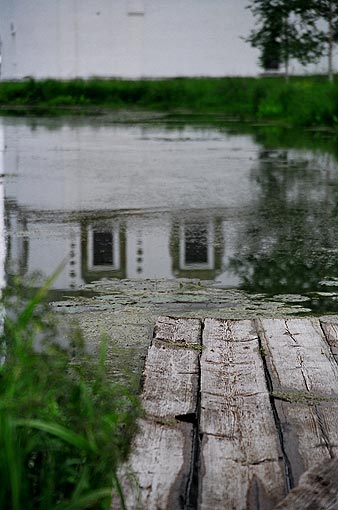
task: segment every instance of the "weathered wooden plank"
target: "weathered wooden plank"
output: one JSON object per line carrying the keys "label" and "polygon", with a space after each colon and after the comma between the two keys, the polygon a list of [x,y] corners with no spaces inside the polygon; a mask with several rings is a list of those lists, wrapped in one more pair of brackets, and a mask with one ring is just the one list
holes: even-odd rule
{"label": "weathered wooden plank", "polygon": [[[119,475],[125,500],[125,506],[127,510],[162,510],[175,509],[180,510],[183,506],[185,496],[188,491],[187,485],[191,466],[192,456],[193,426],[189,423],[157,423],[151,420],[139,420],[140,429],[132,446],[132,451],[127,464],[120,470]],[[112,509],[123,509],[115,495]]]}
{"label": "weathered wooden plank", "polygon": [[154,330],[154,337],[151,347],[149,348],[143,376],[143,387],[142,402],[147,414],[156,417],[174,417],[178,415],[192,414],[196,412],[196,403],[199,374],[199,365],[198,360],[201,349],[201,322],[196,319],[178,319],[159,317]]}
{"label": "weathered wooden plank", "polygon": [[201,414],[200,431],[203,435],[201,447],[201,470],[199,484],[199,510],[214,509],[271,509],[285,496],[285,472],[279,445],[279,440],[269,399],[262,359],[259,350],[258,338],[251,321],[225,321],[206,319],[203,335],[203,348],[201,360]]}
{"label": "weathered wooden plank", "polygon": [[299,485],[291,491],[288,495],[282,502],[278,504],[275,510],[338,510],[338,459],[336,458],[317,464],[301,476]]}
{"label": "weathered wooden plank", "polygon": [[168,343],[183,344],[192,345],[201,344],[201,322],[199,319],[179,318],[168,317],[164,316],[165,317],[159,317],[154,328],[154,339]]}
{"label": "weathered wooden plank", "polygon": [[297,484],[301,474],[315,464],[329,458],[338,453],[338,433],[336,425],[338,421],[338,367],[326,342],[318,320],[314,319],[304,319],[270,320],[266,319],[259,322],[258,328],[266,356],[266,361],[270,372],[276,408],[279,417],[285,452],[290,464],[294,484]]}
{"label": "weathered wooden plank", "polygon": [[289,388],[303,392],[326,396],[338,395],[338,367],[335,362],[317,319],[289,319],[285,320],[271,319],[266,319],[261,321],[270,350],[274,383],[281,388],[285,389]]}
{"label": "weathered wooden plank", "polygon": [[[143,379],[142,403],[147,416],[139,422],[140,429],[132,446],[132,453],[127,463],[120,472],[127,510],[141,510],[181,509],[188,494],[191,475],[194,430],[192,424],[184,421],[196,416],[199,381],[199,357],[201,349],[201,321],[194,319],[175,319],[168,317],[159,317],[154,330],[154,337],[146,360]],[[113,508],[121,508],[115,498]]]}
{"label": "weathered wooden plank", "polygon": [[336,361],[337,364],[338,362],[338,323],[333,322],[328,318],[324,318],[326,319],[321,319],[321,325],[328,343],[331,349],[331,351]]}

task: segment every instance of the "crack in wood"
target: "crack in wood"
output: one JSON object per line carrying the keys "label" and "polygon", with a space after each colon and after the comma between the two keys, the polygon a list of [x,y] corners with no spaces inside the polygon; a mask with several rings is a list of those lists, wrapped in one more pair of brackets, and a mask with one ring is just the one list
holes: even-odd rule
{"label": "crack in wood", "polygon": [[289,329],[289,327],[287,321],[287,320],[284,321],[285,325],[286,333],[284,334],[287,334],[294,342],[294,343],[298,345],[297,339],[294,338],[294,336],[298,335],[298,333],[294,334],[291,333]]}
{"label": "crack in wood", "polygon": [[[265,363],[267,367],[267,371],[270,375],[269,367],[268,369],[267,358],[270,364],[273,371],[275,377],[279,386],[281,382],[279,376],[278,371],[275,365],[274,359],[270,351],[270,345],[266,337],[265,332],[260,319],[257,319],[253,321],[256,328],[258,341],[259,345],[259,352],[263,362],[263,364]],[[265,341],[263,346],[263,337]],[[272,380],[270,376],[271,383],[272,385]]]}
{"label": "crack in wood", "polygon": [[186,413],[188,414],[176,415],[174,419],[182,422],[185,422],[193,424],[196,424],[197,420],[197,416],[196,413]]}
{"label": "crack in wood", "polygon": [[338,342],[337,338],[334,340],[327,329],[325,328],[330,328],[328,327],[334,328],[334,332],[338,330],[338,324],[324,323],[320,320],[319,323],[321,330],[331,353],[333,357],[337,364],[338,364]]}
{"label": "crack in wood", "polygon": [[266,356],[262,354],[264,353],[264,348],[261,336],[263,329],[261,325],[259,320],[254,321],[256,326],[258,338],[259,350],[263,364],[266,382],[269,393],[269,398],[272,410],[276,428],[280,444],[282,455],[284,467],[287,489],[288,492],[293,488],[294,484],[294,478],[292,470],[292,466],[287,454],[285,446],[285,442],[282,427],[282,425],[277,408],[275,404],[275,400],[273,394],[273,385],[272,378],[268,366]]}
{"label": "crack in wood", "polygon": [[309,386],[308,378],[307,378],[306,374],[302,368],[301,366],[301,372],[304,382],[306,388],[309,393],[311,390]]}
{"label": "crack in wood", "polygon": [[[199,432],[200,426],[201,402],[201,352],[200,352],[197,359],[198,367],[198,375],[196,397],[196,405],[193,424],[193,436],[190,469],[185,494],[185,503],[184,510],[196,510],[198,504],[199,488],[200,451],[200,436]],[[203,349],[203,341],[204,321],[201,321],[200,338],[200,344]]]}

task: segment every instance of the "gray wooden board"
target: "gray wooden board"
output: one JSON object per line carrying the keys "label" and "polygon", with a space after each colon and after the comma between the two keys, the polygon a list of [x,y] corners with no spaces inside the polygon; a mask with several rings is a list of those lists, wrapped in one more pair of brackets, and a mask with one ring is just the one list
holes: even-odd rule
{"label": "gray wooden board", "polygon": [[336,362],[338,362],[338,324],[333,322],[330,322],[328,318],[324,319],[326,320],[321,320],[321,326],[325,334],[327,340],[330,346],[332,353],[335,358]]}
{"label": "gray wooden board", "polygon": [[[151,420],[139,420],[139,431],[132,445],[132,451],[127,464],[123,466],[119,473],[125,500],[125,506],[127,510],[179,510],[187,488],[187,479],[190,471],[192,450],[193,426],[189,423],[162,424]],[[112,510],[122,509],[116,494],[113,501]]]}
{"label": "gray wooden board", "polygon": [[[327,320],[303,319],[241,321],[205,319],[201,349],[202,323],[196,319],[179,319],[160,317],[156,324],[144,371],[142,402],[146,416],[139,421],[140,429],[134,440],[131,456],[120,472],[127,510],[178,510],[185,507],[185,499],[192,480],[192,470],[198,468],[198,510],[271,510],[285,497],[287,474],[291,470],[295,484],[305,471],[338,455],[338,325]],[[200,438],[199,462],[194,464],[197,432],[189,421],[199,412]],[[112,508],[119,509],[120,505],[115,497]],[[280,508],[291,508],[288,500]]]}
{"label": "gray wooden board", "polygon": [[[120,472],[127,510],[156,510],[175,509],[179,510],[182,506],[190,479],[193,450],[193,424],[183,423],[175,418],[196,413],[199,378],[199,358],[201,347],[201,321],[194,319],[175,319],[168,317],[159,317],[154,330],[154,337],[145,363],[141,401],[147,417],[139,421],[140,429],[132,446],[132,453]],[[114,497],[113,508],[120,508],[118,501]]]}
{"label": "gray wooden board", "polygon": [[284,467],[281,456],[278,436],[269,399],[263,364],[259,350],[258,338],[251,321],[225,321],[206,319],[203,334],[203,348],[201,360],[201,414],[200,431],[203,435],[200,454],[201,464],[199,486],[199,510],[214,509],[271,509],[284,497],[286,490],[285,486]]}
{"label": "gray wooden board", "polygon": [[303,319],[271,320],[267,319],[258,321],[258,330],[261,337],[272,382],[274,395],[282,432],[285,451],[290,463],[294,482],[296,485],[301,474],[315,464],[338,454],[338,432],[337,428],[338,418],[338,367],[317,319]]}

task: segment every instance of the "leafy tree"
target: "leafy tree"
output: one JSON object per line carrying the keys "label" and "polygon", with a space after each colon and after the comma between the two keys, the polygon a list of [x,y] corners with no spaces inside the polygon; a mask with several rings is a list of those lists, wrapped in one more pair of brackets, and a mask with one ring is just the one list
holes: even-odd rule
{"label": "leafy tree", "polygon": [[257,20],[257,24],[256,28],[252,30],[247,40],[252,46],[261,49],[260,62],[261,66],[265,69],[274,69],[279,68],[280,64],[284,63],[286,79],[289,73],[289,65],[290,59],[296,59],[303,64],[317,61],[321,55],[323,50],[323,41],[322,32],[316,27],[316,19],[314,10],[307,9],[304,0],[251,0],[248,6]]}
{"label": "leafy tree", "polygon": [[313,0],[304,7],[312,13],[315,18],[324,20],[326,27],[321,33],[322,41],[324,42],[327,49],[328,65],[328,77],[330,81],[333,81],[333,54],[334,46],[338,41],[338,0]]}

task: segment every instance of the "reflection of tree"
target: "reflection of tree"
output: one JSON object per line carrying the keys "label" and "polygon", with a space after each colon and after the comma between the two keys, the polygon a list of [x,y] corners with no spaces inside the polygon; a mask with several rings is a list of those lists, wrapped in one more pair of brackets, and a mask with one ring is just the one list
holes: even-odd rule
{"label": "reflection of tree", "polygon": [[254,210],[252,210],[247,223],[239,238],[237,254],[231,259],[229,268],[241,278],[243,288],[254,292],[281,293],[288,293],[317,290],[319,281],[328,276],[338,276],[338,265],[335,259],[338,249],[338,226],[336,220],[336,208],[338,193],[338,175],[327,173],[324,168],[320,168],[310,159],[296,159],[291,152],[262,150],[259,156],[259,164],[252,169],[251,179],[258,185],[259,192]]}

